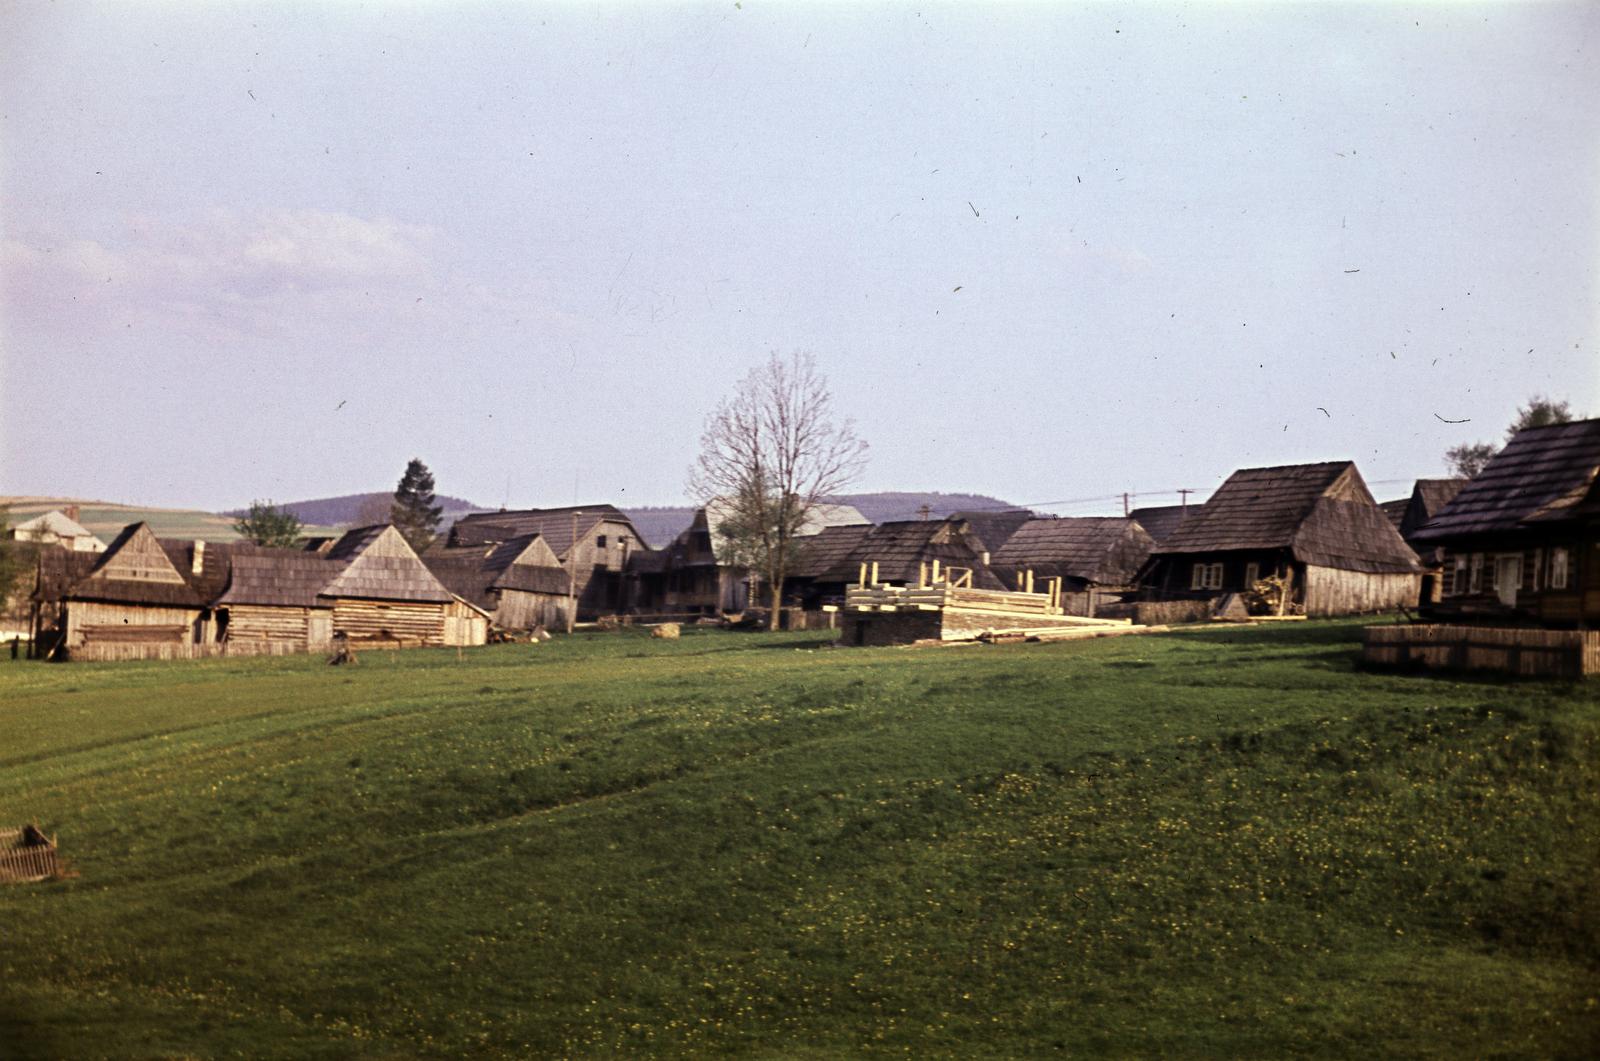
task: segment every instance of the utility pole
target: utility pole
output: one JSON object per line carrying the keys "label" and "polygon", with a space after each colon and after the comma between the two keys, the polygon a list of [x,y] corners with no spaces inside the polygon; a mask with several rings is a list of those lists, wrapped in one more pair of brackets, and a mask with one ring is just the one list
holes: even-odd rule
{"label": "utility pole", "polygon": [[579,512],[575,509],[572,514],[572,537],[569,549],[569,590],[565,621],[566,633],[570,635],[574,630],[576,595],[576,578],[578,558],[578,524]]}
{"label": "utility pole", "polygon": [[921,521],[926,521],[930,518],[931,508],[928,504],[924,503],[918,510]]}
{"label": "utility pole", "polygon": [[1122,494],[1122,499],[1125,518],[1130,514],[1130,495],[1127,491]]}
{"label": "utility pole", "polygon": [[1182,514],[1186,514],[1187,508],[1187,496],[1196,491],[1192,489],[1184,488],[1176,491],[1181,495],[1181,510]]}

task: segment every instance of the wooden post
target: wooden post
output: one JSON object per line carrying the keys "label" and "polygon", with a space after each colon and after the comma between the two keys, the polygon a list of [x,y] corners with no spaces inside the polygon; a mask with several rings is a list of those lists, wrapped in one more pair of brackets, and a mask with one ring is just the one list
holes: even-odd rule
{"label": "wooden post", "polygon": [[570,635],[574,631],[576,591],[575,587],[578,558],[578,522],[579,512],[575,509],[572,515],[572,539],[569,549],[569,583],[567,612],[565,619],[565,632]]}
{"label": "wooden post", "polygon": [[926,562],[920,562],[919,567],[918,589],[925,589],[929,587],[928,576],[928,566]]}
{"label": "wooden post", "polygon": [[879,585],[879,564],[876,560],[871,563],[871,571],[872,585],[876,587]]}
{"label": "wooden post", "polygon": [[867,588],[868,566],[867,562],[861,562],[858,580],[858,585],[863,588]]}
{"label": "wooden post", "polygon": [[1034,592],[1034,572],[1029,568],[1026,572],[1026,585],[1025,592],[1032,593]]}
{"label": "wooden post", "polygon": [[935,558],[932,562],[932,578],[935,583],[939,582],[940,576],[941,561]]}

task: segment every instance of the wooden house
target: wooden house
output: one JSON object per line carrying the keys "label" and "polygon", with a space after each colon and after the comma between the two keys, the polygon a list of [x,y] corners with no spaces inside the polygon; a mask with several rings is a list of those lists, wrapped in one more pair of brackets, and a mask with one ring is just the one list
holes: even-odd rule
{"label": "wooden house", "polygon": [[[51,578],[66,577],[50,587],[50,591],[59,594],[55,602],[61,647],[69,654],[88,645],[119,644],[192,644],[200,635],[200,623],[207,604],[179,571],[148,525],[142,522],[127,526],[102,554],[46,550],[39,559],[44,566],[46,555],[91,556],[95,562],[76,578],[75,563],[51,564]],[[41,566],[41,591],[45,568]]]}
{"label": "wooden house", "polygon": [[553,553],[561,566],[574,572],[578,619],[590,619],[627,610],[631,606],[625,574],[630,554],[645,548],[643,540],[627,516],[610,504],[469,514],[455,523],[444,541],[433,548],[446,556],[449,550],[504,543],[523,536],[537,535]]}
{"label": "wooden house", "polygon": [[818,593],[843,595],[846,585],[863,583],[880,586],[915,585],[927,579],[935,561],[945,573],[954,568],[972,571],[970,588],[982,590],[1002,590],[1006,588],[983,561],[984,548],[963,519],[889,522],[875,526],[858,541],[844,559],[817,575],[813,584]]}
{"label": "wooden house", "polygon": [[874,530],[873,524],[863,523],[829,527],[805,539],[797,550],[790,572],[785,581],[785,598],[810,611],[829,605],[838,606],[844,602],[844,584],[822,582],[821,577],[846,563],[865,537]]}
{"label": "wooden house", "polygon": [[412,642],[424,645],[440,645],[446,642],[446,616],[456,598],[425,566],[397,529],[387,523],[347,531],[323,556],[337,566],[337,572],[318,594],[332,605],[332,633],[354,641],[365,640]]}
{"label": "wooden house", "polygon": [[1408,545],[1412,546],[1424,568],[1419,601],[1426,603],[1437,602],[1441,599],[1444,567],[1443,551],[1437,546],[1424,543],[1415,537],[1416,532],[1428,523],[1455,497],[1467,479],[1418,479],[1409,497],[1382,503],[1380,507]]}
{"label": "wooden house", "polygon": [[[714,502],[696,511],[690,526],[662,551],[664,572],[661,595],[655,609],[664,612],[734,613],[743,611],[753,603],[766,604],[759,596],[752,602],[752,587],[759,577],[736,552],[733,542],[719,529],[731,512],[726,504]],[[799,562],[809,540],[831,527],[870,526],[855,507],[847,505],[818,505],[810,512],[793,537],[795,563]]]}
{"label": "wooden house", "polygon": [[505,630],[524,631],[539,627],[555,628],[564,625],[571,576],[542,537],[535,533],[522,535],[498,543],[429,549],[421,558],[433,574],[453,593],[483,612],[492,625]]}
{"label": "wooden house", "polygon": [[974,539],[981,547],[981,552],[989,554],[986,563],[1025,525],[1035,517],[1031,511],[1023,509],[974,509],[954,512],[947,518],[965,522]]}
{"label": "wooden house", "polygon": [[1251,593],[1256,582],[1270,576],[1288,580],[1286,610],[1311,616],[1355,614],[1416,605],[1422,568],[1416,556],[1374,501],[1353,462],[1340,462],[1248,469],[1235,472],[1203,506],[1193,507],[1177,529],[1153,551],[1142,579],[1146,599],[1164,601],[1215,598],[1227,593]]}
{"label": "wooden house", "polygon": [[343,570],[340,564],[323,556],[299,550],[254,548],[231,552],[228,584],[213,602],[214,639],[218,642],[280,644],[315,652],[327,648],[332,642],[334,601],[321,593]]}
{"label": "wooden house", "polygon": [[1095,616],[1102,604],[1120,604],[1137,594],[1139,573],[1155,546],[1155,541],[1136,520],[1129,517],[1034,518],[1023,524],[990,559],[991,569],[1011,589],[1024,589],[1039,578],[1061,578],[1061,605],[1067,615]]}
{"label": "wooden house", "polygon": [[1420,546],[1442,550],[1441,600],[1428,603],[1427,612],[1438,620],[1536,623],[1551,626],[1592,626],[1600,622],[1600,418],[1522,430],[1412,537]]}

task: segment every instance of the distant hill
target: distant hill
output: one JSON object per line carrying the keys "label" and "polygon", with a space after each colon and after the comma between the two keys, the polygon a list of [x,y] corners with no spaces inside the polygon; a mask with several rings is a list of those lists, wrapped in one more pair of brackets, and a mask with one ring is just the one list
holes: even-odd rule
{"label": "distant hill", "polygon": [[[74,504],[79,507],[78,522],[108,545],[127,524],[145,521],[159,537],[220,542],[237,540],[239,536],[233,529],[234,516],[197,511],[136,506],[95,500],[41,497],[0,497],[0,505],[7,507],[13,524]],[[326,525],[308,523],[304,533],[311,534],[331,532]]]}
{"label": "distant hill", "polygon": [[[1005,501],[986,495],[928,492],[880,492],[840,495],[830,500],[854,506],[871,523],[923,519],[922,506],[927,505],[929,518],[942,518],[956,511],[973,509],[1002,510],[1016,507]],[[649,545],[661,549],[692,523],[695,508],[686,506],[632,507],[625,512]]]}

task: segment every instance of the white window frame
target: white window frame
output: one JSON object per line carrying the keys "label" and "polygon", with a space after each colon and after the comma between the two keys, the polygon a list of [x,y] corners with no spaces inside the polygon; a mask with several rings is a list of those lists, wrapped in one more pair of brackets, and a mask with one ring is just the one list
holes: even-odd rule
{"label": "white window frame", "polygon": [[1224,565],[1220,562],[1209,565],[1207,573],[1207,583],[1205,588],[1212,589],[1221,589],[1223,580],[1223,569]]}
{"label": "white window frame", "polygon": [[1205,588],[1207,579],[1206,574],[1208,567],[1206,564],[1196,562],[1192,564],[1190,590],[1199,590]]}
{"label": "white window frame", "polygon": [[1568,589],[1570,580],[1570,551],[1564,547],[1552,547],[1549,552],[1548,585],[1550,589]]}

